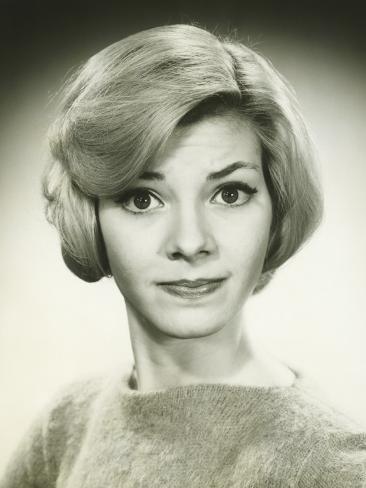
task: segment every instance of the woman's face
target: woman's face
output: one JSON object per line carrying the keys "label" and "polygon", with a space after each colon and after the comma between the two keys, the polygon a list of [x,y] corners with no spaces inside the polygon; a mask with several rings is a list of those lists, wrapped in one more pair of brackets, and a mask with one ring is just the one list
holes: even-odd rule
{"label": "woman's face", "polygon": [[[271,202],[262,171],[260,143],[249,122],[235,114],[217,117],[210,117],[188,126],[177,128],[162,155],[135,183],[119,201],[101,199],[99,209],[100,223],[113,276],[126,302],[127,309],[143,322],[169,336],[182,338],[199,337],[212,334],[222,328],[235,318],[255,286],[262,269],[268,242],[272,216]],[[169,281],[198,280],[216,280],[198,287],[199,283],[169,285]]]}

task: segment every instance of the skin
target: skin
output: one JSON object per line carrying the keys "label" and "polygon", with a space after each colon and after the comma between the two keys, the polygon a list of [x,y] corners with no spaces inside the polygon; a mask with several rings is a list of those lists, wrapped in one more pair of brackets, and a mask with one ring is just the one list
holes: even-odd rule
{"label": "skin", "polygon": [[[242,313],[244,304],[252,292],[261,273],[268,243],[272,214],[272,204],[262,171],[260,142],[249,122],[237,115],[229,114],[218,117],[209,117],[186,127],[177,128],[160,158],[149,169],[164,174],[165,180],[140,180],[135,186],[149,189],[153,196],[144,195],[149,206],[145,209],[138,208],[133,196],[126,201],[103,199],[99,202],[99,217],[110,265],[115,281],[125,300],[135,363],[138,389],[143,391],[162,390],[176,385],[219,382],[261,386],[288,385],[295,379],[291,370],[253,344],[248,334]],[[212,294],[193,300],[169,295],[158,283],[182,279],[202,278],[226,277],[222,286]],[[207,175],[220,170],[238,161],[248,163],[248,167],[240,168],[217,180],[207,181]],[[238,181],[246,184],[257,191],[251,195],[236,186]],[[231,201],[220,188],[228,183],[231,183]]]}

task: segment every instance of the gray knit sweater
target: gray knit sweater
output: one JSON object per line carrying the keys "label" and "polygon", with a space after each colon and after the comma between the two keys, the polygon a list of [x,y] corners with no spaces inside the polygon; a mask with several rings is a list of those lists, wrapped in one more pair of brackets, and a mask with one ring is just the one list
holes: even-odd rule
{"label": "gray knit sweater", "polygon": [[135,389],[129,374],[90,380],[69,387],[36,421],[13,456],[0,486],[6,488],[192,488],[200,487],[221,488],[288,488],[292,487],[349,488],[366,487],[366,435],[355,424],[322,403],[309,389],[309,383],[300,372],[295,372],[297,378],[294,385],[286,387],[258,387],[222,384],[202,384],[178,386],[159,391],[143,392]]}

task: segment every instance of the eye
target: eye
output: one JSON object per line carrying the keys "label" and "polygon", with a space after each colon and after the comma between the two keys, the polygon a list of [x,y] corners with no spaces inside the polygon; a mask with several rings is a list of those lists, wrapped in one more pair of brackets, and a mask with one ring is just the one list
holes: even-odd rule
{"label": "eye", "polygon": [[162,206],[162,202],[146,188],[137,188],[129,190],[119,198],[116,202],[120,204],[127,210],[135,214],[140,213],[146,213],[158,207]]}
{"label": "eye", "polygon": [[217,197],[220,197],[215,201],[221,205],[234,206],[239,206],[244,204],[248,202],[251,198],[253,194],[257,193],[257,189],[248,185],[248,184],[241,182],[236,182],[227,184],[221,187],[218,192],[217,191],[212,200],[213,200]]}

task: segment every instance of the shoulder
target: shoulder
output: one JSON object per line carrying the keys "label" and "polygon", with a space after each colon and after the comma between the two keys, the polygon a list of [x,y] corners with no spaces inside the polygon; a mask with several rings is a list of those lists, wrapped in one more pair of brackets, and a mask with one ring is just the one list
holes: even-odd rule
{"label": "shoulder", "polygon": [[9,488],[38,486],[50,488],[54,486],[59,475],[61,466],[67,470],[73,463],[85,439],[93,415],[97,415],[98,403],[105,393],[116,380],[116,373],[108,373],[100,376],[79,380],[63,387],[51,398],[43,409],[34,420],[11,458],[6,470],[4,479],[0,485]]}
{"label": "shoulder", "polygon": [[306,441],[299,485],[305,487],[316,486],[330,488],[366,488],[366,429],[340,411],[333,405],[329,403],[316,384],[309,381],[300,387],[294,407],[297,413],[296,417],[299,421],[298,427],[303,433],[303,439]]}
{"label": "shoulder", "polygon": [[326,438],[318,439],[318,442],[309,450],[308,454],[305,458],[300,478],[302,482],[299,486],[309,487],[316,486],[330,488],[366,488],[366,434],[362,432],[340,431],[329,432]]}
{"label": "shoulder", "polygon": [[110,404],[117,398],[118,391],[117,386],[122,374],[119,370],[98,376],[82,379],[72,383],[61,389],[49,402],[42,415],[42,430],[44,442],[44,451],[52,456],[53,467],[58,468],[65,457],[71,462],[78,453],[95,419],[106,413],[106,409],[110,408]]}
{"label": "shoulder", "polygon": [[87,424],[90,412],[94,405],[106,386],[108,379],[105,377],[94,377],[80,380],[67,385],[58,391],[48,403],[41,414],[41,418],[43,434],[45,438],[48,442],[55,441],[59,447],[63,444],[62,440],[67,440],[70,436],[74,437],[82,432]]}
{"label": "shoulder", "polygon": [[72,421],[77,419],[79,422],[85,419],[90,409],[99,396],[103,391],[108,381],[108,377],[103,376],[84,378],[66,385],[59,390],[50,400],[43,411],[43,416],[44,420],[47,424],[48,428],[53,428],[62,425],[67,429],[67,421]]}

